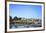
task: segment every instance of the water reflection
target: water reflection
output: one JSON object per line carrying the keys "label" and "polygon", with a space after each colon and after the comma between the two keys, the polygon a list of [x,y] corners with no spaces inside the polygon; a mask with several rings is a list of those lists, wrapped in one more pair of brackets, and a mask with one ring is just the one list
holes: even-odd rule
{"label": "water reflection", "polygon": [[33,28],[40,27],[41,27],[41,24],[23,24],[25,25],[19,24],[10,24],[10,29],[21,28],[30,28],[35,27]]}

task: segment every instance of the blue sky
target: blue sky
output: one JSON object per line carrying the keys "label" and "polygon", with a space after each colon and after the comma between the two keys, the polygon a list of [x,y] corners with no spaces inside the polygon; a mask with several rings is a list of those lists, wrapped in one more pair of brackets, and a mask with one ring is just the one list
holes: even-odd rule
{"label": "blue sky", "polygon": [[26,5],[14,4],[10,4],[9,8],[10,6],[9,10],[10,14],[10,17],[11,15],[13,19],[15,16],[19,17],[30,18],[41,18],[42,16],[42,6],[40,5]]}

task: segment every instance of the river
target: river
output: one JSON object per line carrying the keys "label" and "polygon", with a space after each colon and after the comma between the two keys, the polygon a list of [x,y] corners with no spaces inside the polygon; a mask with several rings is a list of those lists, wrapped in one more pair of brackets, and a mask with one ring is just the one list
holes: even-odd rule
{"label": "river", "polygon": [[34,28],[41,27],[41,24],[10,24],[10,29],[22,28]]}

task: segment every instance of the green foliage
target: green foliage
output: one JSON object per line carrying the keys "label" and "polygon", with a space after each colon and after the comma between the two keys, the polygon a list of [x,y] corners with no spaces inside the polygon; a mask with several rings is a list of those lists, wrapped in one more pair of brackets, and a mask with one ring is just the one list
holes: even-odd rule
{"label": "green foliage", "polygon": [[18,20],[17,16],[16,16],[12,19],[14,20]]}
{"label": "green foliage", "polygon": [[12,21],[12,16],[8,16],[10,17],[10,21]]}
{"label": "green foliage", "polygon": [[19,18],[16,16],[12,19],[15,20],[21,20],[21,18]]}

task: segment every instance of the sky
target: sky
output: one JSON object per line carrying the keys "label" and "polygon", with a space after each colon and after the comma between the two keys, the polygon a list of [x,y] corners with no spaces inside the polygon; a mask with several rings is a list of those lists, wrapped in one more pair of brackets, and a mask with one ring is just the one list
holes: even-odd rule
{"label": "sky", "polygon": [[42,6],[40,5],[27,5],[15,4],[11,4],[9,5],[9,9],[10,17],[11,15],[13,19],[15,16],[19,17],[30,18],[41,18],[42,16]]}

